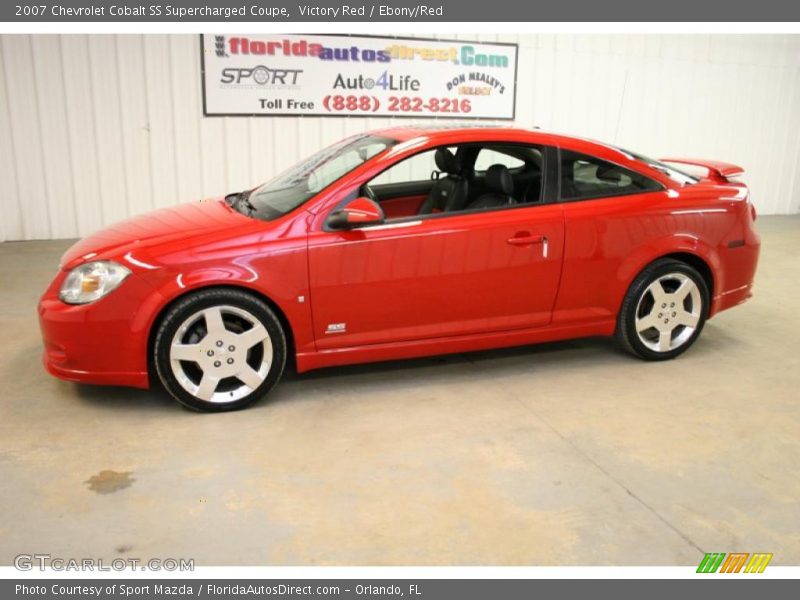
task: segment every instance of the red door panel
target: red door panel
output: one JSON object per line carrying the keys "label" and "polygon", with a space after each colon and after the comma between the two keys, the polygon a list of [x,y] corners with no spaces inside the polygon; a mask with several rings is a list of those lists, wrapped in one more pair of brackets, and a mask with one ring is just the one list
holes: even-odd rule
{"label": "red door panel", "polygon": [[564,231],[562,209],[558,204],[425,219],[343,232],[315,232],[309,236],[309,258],[312,312],[318,349],[324,349],[508,330],[546,325],[550,321],[560,277]]}

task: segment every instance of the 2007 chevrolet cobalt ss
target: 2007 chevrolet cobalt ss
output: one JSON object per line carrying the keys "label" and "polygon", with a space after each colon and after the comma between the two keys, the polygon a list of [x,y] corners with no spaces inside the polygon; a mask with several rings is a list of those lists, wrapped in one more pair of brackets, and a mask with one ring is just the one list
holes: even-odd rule
{"label": "2007 chevrolet cobalt ss", "polygon": [[[691,159],[654,160],[604,144],[536,131],[513,129],[397,129],[357,135],[316,153],[260,187],[208,202],[181,205],[137,217],[98,232],[68,249],[39,306],[46,368],[60,379],[147,388],[156,379],[181,403],[194,409],[214,411],[239,409],[265,396],[279,379],[290,357],[300,372],[322,367],[509,346],[587,336],[613,336],[630,352],[646,360],[670,359],[690,348],[709,317],[749,299],[761,243],[754,229],[755,212],[746,185],[733,180],[743,169],[726,163]],[[683,162],[697,166],[698,178],[676,167]]]}

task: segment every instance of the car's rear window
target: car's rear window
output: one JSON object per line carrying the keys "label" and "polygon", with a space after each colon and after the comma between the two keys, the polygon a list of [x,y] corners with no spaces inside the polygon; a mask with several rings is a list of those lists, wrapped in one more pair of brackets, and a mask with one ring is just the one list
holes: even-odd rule
{"label": "car's rear window", "polygon": [[657,191],[664,188],[660,183],[639,173],[594,157],[567,150],[561,150],[561,199],[568,201],[599,198]]}
{"label": "car's rear window", "polygon": [[692,185],[698,182],[699,178],[694,176],[687,172],[665,163],[621,148],[616,148],[620,151],[631,157],[660,172],[665,174],[673,180],[683,185]]}

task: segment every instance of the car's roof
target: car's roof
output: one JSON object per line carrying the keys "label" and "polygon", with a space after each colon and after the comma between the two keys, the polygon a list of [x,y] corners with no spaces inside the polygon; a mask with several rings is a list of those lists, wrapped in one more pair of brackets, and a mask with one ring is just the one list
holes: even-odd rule
{"label": "car's roof", "polygon": [[382,135],[401,141],[405,141],[419,137],[448,137],[454,133],[461,133],[467,135],[478,135],[488,133],[507,133],[511,135],[518,135],[521,133],[529,133],[536,130],[513,127],[503,127],[490,125],[486,126],[474,125],[467,126],[459,125],[445,125],[421,125],[399,126],[372,131],[371,133]]}
{"label": "car's roof", "polygon": [[581,151],[613,159],[629,161],[633,158],[628,152],[609,144],[585,138],[546,131],[536,128],[528,128],[496,126],[413,125],[406,127],[394,127],[369,132],[378,135],[384,136],[403,142],[426,137],[430,142],[457,143],[483,140],[549,144],[569,147]]}

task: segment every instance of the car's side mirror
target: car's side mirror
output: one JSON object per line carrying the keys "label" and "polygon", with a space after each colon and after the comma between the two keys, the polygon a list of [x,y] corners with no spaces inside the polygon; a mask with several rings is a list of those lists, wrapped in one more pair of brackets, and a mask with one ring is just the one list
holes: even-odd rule
{"label": "car's side mirror", "polygon": [[330,214],[326,222],[327,227],[334,230],[342,230],[371,225],[375,225],[383,223],[384,219],[384,213],[380,206],[374,201],[366,197],[359,197],[345,204],[344,206]]}

